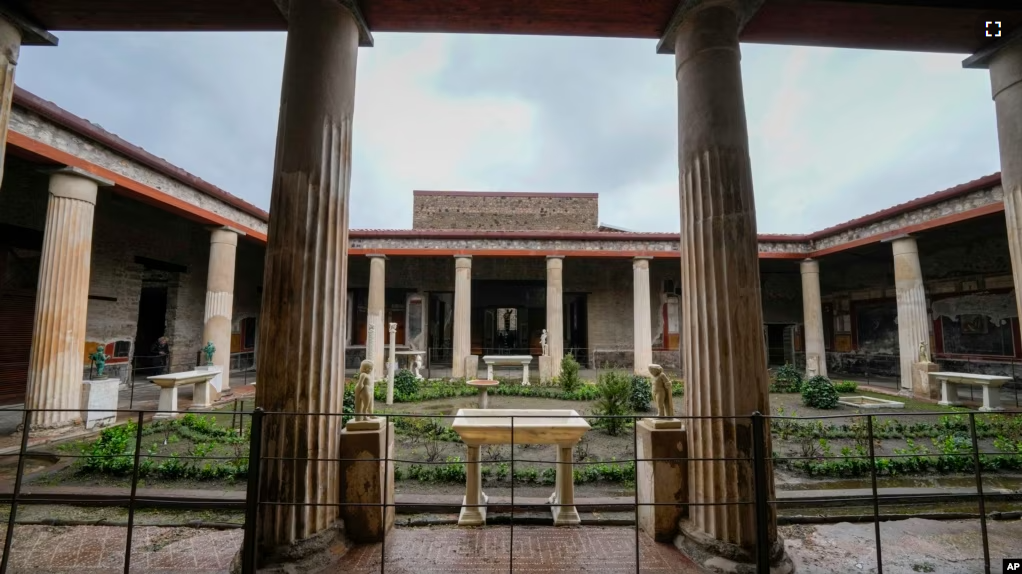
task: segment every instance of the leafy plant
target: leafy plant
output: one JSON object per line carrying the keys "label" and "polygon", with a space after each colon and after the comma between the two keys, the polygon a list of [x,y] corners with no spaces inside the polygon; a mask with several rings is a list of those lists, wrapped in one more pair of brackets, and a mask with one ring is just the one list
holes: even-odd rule
{"label": "leafy plant", "polygon": [[637,412],[646,412],[650,410],[652,398],[652,391],[651,382],[648,377],[640,375],[633,375],[631,383],[630,406],[632,411]]}
{"label": "leafy plant", "polygon": [[394,378],[394,401],[405,402],[413,400],[419,394],[419,381],[411,371],[406,369],[401,369],[396,372]]}
{"label": "leafy plant", "polygon": [[832,409],[837,408],[839,399],[837,391],[834,386],[828,378],[821,375],[816,375],[803,383],[801,387],[802,401],[804,406],[820,409]]}
{"label": "leafy plant", "polygon": [[572,354],[566,354],[563,358],[560,365],[561,369],[558,378],[561,388],[564,392],[569,393],[575,392],[578,388],[582,386],[582,382],[579,376],[579,372],[580,366]]}
{"label": "leafy plant", "polygon": [[[593,414],[604,417],[618,417],[629,414],[632,386],[631,377],[621,372],[606,371],[600,374],[597,386],[600,395],[595,404]],[[609,435],[616,436],[627,426],[628,422],[625,418],[601,418],[596,421],[598,426],[602,427]]]}
{"label": "leafy plant", "polygon": [[802,372],[792,364],[786,364],[777,370],[774,378],[774,382],[771,386],[770,391],[779,393],[796,392],[800,392],[803,381]]}
{"label": "leafy plant", "polygon": [[856,392],[858,385],[856,382],[850,381],[842,381],[833,383],[835,388],[838,393],[852,393]]}

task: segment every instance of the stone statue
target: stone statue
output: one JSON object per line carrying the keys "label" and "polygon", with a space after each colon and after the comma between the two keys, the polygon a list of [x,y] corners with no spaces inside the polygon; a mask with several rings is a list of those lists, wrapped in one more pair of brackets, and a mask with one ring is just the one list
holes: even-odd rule
{"label": "stone statue", "polygon": [[919,363],[925,363],[929,362],[929,359],[926,342],[920,342],[919,349]]}
{"label": "stone statue", "polygon": [[206,357],[206,366],[213,366],[213,356],[216,351],[216,347],[212,341],[208,341],[206,345],[202,350]]}
{"label": "stone statue", "polygon": [[373,362],[368,359],[361,361],[359,372],[359,376],[355,388],[355,405],[354,409],[356,414],[355,420],[362,421],[371,419],[373,405],[372,384],[371,374],[373,370]]}
{"label": "stone statue", "polygon": [[672,384],[670,378],[663,371],[662,367],[656,364],[652,364],[647,367],[650,373],[654,378],[652,386],[657,409],[657,417],[674,417],[673,393]]}
{"label": "stone statue", "polygon": [[548,352],[547,334],[547,330],[543,329],[541,334],[540,341],[543,356],[547,356]]}
{"label": "stone statue", "polygon": [[414,362],[413,368],[413,372],[417,380],[422,380],[423,376],[420,374],[420,370],[423,368],[422,357],[421,355],[416,355]]}
{"label": "stone statue", "polygon": [[93,354],[89,355],[90,360],[94,362],[97,369],[96,376],[97,380],[102,380],[104,377],[105,364],[108,357],[105,353],[102,346],[97,346],[96,350]]}

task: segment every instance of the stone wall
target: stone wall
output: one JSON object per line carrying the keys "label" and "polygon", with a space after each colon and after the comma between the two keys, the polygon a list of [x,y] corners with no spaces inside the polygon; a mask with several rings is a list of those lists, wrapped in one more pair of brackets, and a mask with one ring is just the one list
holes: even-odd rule
{"label": "stone wall", "polygon": [[424,192],[416,191],[414,195],[413,229],[528,230],[594,231],[598,228],[598,199],[596,194],[540,194],[464,193]]}

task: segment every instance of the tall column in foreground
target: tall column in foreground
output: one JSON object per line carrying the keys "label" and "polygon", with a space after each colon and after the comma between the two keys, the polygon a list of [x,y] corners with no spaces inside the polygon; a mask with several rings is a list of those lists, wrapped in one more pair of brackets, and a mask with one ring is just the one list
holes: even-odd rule
{"label": "tall column in foreground", "polygon": [[455,283],[454,306],[452,364],[452,378],[466,377],[465,364],[466,360],[471,354],[471,293],[472,261],[471,256],[455,256]]}
{"label": "tall column in foreground", "polygon": [[213,341],[216,350],[213,357],[213,364],[221,369],[221,393],[229,390],[230,351],[236,255],[239,232],[231,228],[223,227],[212,230],[207,281],[204,330],[202,343]]}
{"label": "tall column in foreground", "polygon": [[73,409],[67,412],[38,412],[33,415],[32,426],[36,428],[54,428],[71,424],[81,416],[79,412],[83,378],[83,354],[85,342],[94,213],[98,186],[112,183],[75,168],[65,168],[52,173],[49,183],[49,196],[41,258],[28,378],[26,409]]}
{"label": "tall column in foreground", "polygon": [[652,348],[652,335],[649,266],[651,257],[636,257],[633,261],[634,302],[633,306],[634,324],[634,351],[633,372],[638,375],[649,376],[648,366],[653,363]]}
{"label": "tall column in foreground", "polygon": [[14,79],[22,41],[22,34],[18,27],[0,16],[0,182],[2,182],[7,135],[15,84]]}
{"label": "tall column in foreground", "polygon": [[[754,412],[769,413],[768,381],[764,349],[755,210],[738,41],[742,11],[755,3],[729,2],[690,7],[681,19],[673,39],[678,90],[681,229],[681,293],[687,416],[747,417]],[[750,462],[696,461],[700,458],[752,458],[753,446],[750,418],[731,419],[692,419],[688,421],[689,471],[689,518],[682,523],[684,549],[699,561],[716,568],[726,563],[753,563],[757,544],[770,544],[773,562],[783,571],[791,565],[777,536],[775,511],[768,509],[768,541],[757,541],[755,511],[752,505],[730,504],[749,500],[756,489]],[[768,465],[768,498],[773,498],[773,478]],[[770,452],[768,429],[766,451]]]}
{"label": "tall column in foreground", "polygon": [[900,391],[911,395],[913,365],[918,361],[920,344],[925,343],[929,349],[929,329],[925,294],[916,238],[906,236],[892,240],[895,276],[899,341],[900,373]]}
{"label": "tall column in foreground", "polygon": [[546,261],[547,276],[546,287],[546,322],[548,350],[548,355],[555,358],[554,371],[559,373],[561,361],[565,355],[563,329],[564,325],[563,314],[563,256],[547,256]]}
{"label": "tall column in foreground", "polygon": [[337,521],[340,487],[338,462],[309,462],[309,459],[337,459],[341,417],[315,415],[342,412],[350,173],[357,51],[361,32],[355,15],[339,0],[291,0],[271,198],[259,340],[276,346],[273,352],[259,353],[257,405],[270,412],[302,413],[294,415],[267,415],[264,420],[260,489],[260,502],[269,503],[259,510],[258,544],[265,555],[329,529]]}
{"label": "tall column in foreground", "polygon": [[806,378],[818,375],[827,376],[826,354],[825,349],[821,296],[819,278],[819,263],[809,258],[800,263],[802,283],[804,338],[806,358]]}
{"label": "tall column in foreground", "polygon": [[369,292],[367,306],[367,325],[373,325],[373,331],[367,330],[367,335],[371,332],[375,338],[371,346],[367,340],[367,350],[372,349],[372,357],[367,354],[367,358],[373,361],[373,367],[374,381],[382,378],[384,373],[385,341],[384,315],[385,311],[385,267],[386,257],[382,255],[369,255],[370,263]]}

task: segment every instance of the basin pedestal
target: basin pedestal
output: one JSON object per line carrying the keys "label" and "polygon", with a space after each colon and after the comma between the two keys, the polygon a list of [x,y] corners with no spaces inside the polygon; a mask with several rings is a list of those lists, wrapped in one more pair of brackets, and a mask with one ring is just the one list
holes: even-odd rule
{"label": "basin pedestal", "polygon": [[[345,534],[355,542],[368,543],[383,541],[384,533],[393,527],[395,513],[394,468],[393,463],[387,464],[394,456],[395,427],[393,423],[373,430],[351,430],[351,424],[356,421],[350,421],[340,434],[341,482],[341,514],[345,524]],[[384,505],[389,504],[386,508],[370,505]]]}
{"label": "basin pedestal", "polygon": [[551,509],[555,526],[570,525],[580,525],[580,517],[574,504],[573,465],[572,447],[559,447],[557,451],[557,460],[555,486],[555,491],[548,500],[552,505]]}
{"label": "basin pedestal", "polygon": [[463,500],[463,506],[459,514],[458,526],[481,526],[486,524],[486,506],[488,499],[482,489],[481,470],[479,446],[467,446],[466,471],[466,494]]}
{"label": "basin pedestal", "polygon": [[[657,428],[653,423],[658,421],[651,419],[643,419],[637,423],[638,445],[638,481],[636,485],[639,506],[638,511],[639,528],[658,542],[672,542],[678,532],[678,523],[686,512],[685,504],[688,500],[687,467],[687,443],[686,432],[680,424],[672,428]],[[658,506],[664,503],[677,503],[677,506]]]}

